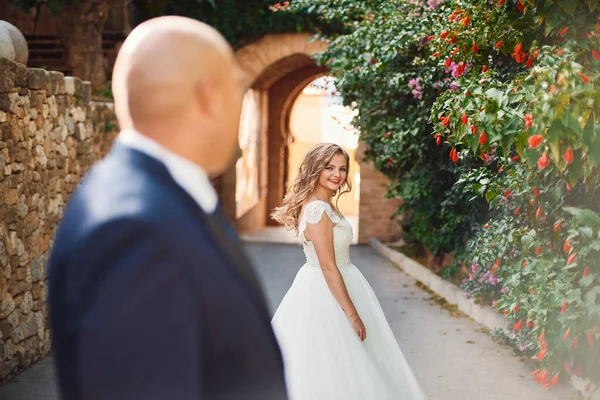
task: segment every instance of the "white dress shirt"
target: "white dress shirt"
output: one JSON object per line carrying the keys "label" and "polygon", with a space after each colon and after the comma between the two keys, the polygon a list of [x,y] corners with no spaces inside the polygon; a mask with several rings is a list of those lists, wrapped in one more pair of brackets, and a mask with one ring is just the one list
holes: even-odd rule
{"label": "white dress shirt", "polygon": [[133,130],[124,130],[119,133],[117,140],[128,147],[141,152],[163,163],[177,184],[181,187],[195,200],[205,213],[212,214],[216,210],[218,202],[218,197],[206,173],[201,167],[185,158],[177,155],[155,141]]}

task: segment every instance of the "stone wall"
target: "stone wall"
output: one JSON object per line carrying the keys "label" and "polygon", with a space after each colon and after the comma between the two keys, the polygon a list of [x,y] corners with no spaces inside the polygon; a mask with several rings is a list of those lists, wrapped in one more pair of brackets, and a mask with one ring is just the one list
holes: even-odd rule
{"label": "stone wall", "polygon": [[0,380],[21,369],[49,353],[50,347],[46,301],[47,291],[45,280],[46,263],[54,232],[68,197],[91,164],[107,152],[117,132],[117,126],[112,104],[91,101],[90,83],[41,69],[31,69],[0,57]]}

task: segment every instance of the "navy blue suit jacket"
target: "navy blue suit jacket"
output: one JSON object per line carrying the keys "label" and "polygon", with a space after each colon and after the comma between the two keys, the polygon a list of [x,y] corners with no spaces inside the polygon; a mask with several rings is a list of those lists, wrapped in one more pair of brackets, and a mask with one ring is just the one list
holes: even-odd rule
{"label": "navy blue suit jacket", "polygon": [[49,264],[49,302],[54,358],[63,399],[143,400],[162,399],[186,400],[207,399],[286,399],[282,358],[270,325],[270,317],[259,285],[234,231],[227,224],[219,211],[213,216],[206,215],[192,198],[176,184],[163,164],[138,151],[116,144],[107,157],[92,168],[71,199],[56,237]]}

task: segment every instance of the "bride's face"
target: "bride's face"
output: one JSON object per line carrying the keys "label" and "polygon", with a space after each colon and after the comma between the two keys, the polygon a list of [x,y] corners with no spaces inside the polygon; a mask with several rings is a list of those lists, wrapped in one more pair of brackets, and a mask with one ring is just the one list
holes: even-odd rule
{"label": "bride's face", "polygon": [[343,185],[347,177],[347,165],[346,158],[342,155],[338,154],[333,156],[329,163],[321,172],[317,184],[317,186],[327,189],[333,192],[339,189],[341,185]]}

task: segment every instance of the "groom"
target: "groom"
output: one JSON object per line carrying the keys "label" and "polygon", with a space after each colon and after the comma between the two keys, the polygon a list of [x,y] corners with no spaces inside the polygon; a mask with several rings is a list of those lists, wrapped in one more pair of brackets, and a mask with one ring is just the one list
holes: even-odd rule
{"label": "groom", "polygon": [[233,54],[228,44],[215,30],[195,20],[179,17],[161,17],[141,24],[128,37],[118,55],[112,79],[117,117],[123,130],[109,155],[91,170],[71,199],[58,232],[49,265],[49,300],[54,356],[63,399],[142,400],[165,399],[188,400],[287,399],[281,355],[273,333],[261,289],[237,238],[217,206],[217,198],[208,176],[222,174],[230,165],[237,146],[237,132],[242,98],[235,78]]}

